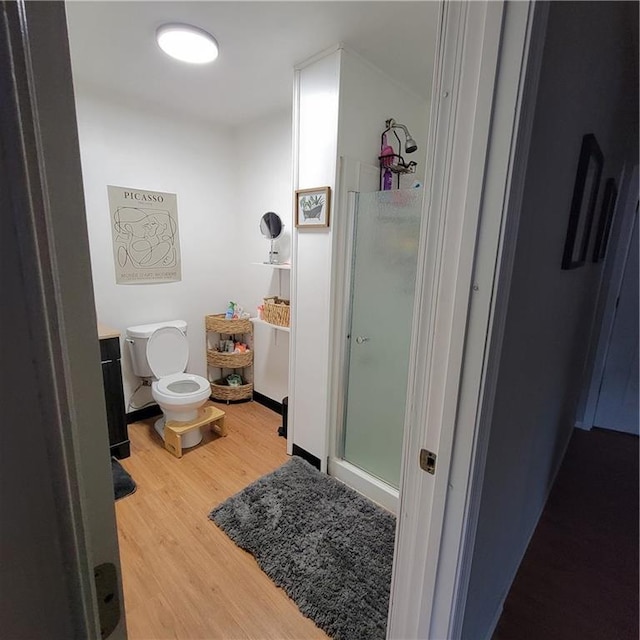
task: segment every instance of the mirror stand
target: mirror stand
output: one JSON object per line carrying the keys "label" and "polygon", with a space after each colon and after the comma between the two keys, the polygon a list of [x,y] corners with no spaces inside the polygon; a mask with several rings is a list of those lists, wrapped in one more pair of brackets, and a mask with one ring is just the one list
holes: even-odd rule
{"label": "mirror stand", "polygon": [[278,260],[278,256],[279,252],[275,250],[274,249],[274,240],[272,237],[270,240],[270,245],[269,258],[268,262],[265,263],[268,264],[279,264]]}

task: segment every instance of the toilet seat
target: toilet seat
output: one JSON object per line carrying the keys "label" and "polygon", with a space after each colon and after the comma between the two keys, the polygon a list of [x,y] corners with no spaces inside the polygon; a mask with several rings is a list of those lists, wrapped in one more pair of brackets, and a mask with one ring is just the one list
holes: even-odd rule
{"label": "toilet seat", "polygon": [[166,376],[152,383],[152,395],[161,403],[169,403],[173,405],[178,405],[191,404],[195,401],[208,398],[211,392],[209,381],[203,377],[194,374],[182,373],[178,373]]}
{"label": "toilet seat", "polygon": [[209,381],[203,377],[193,374],[185,373],[189,353],[186,335],[179,328],[172,326],[166,326],[158,329],[149,337],[146,349],[147,358],[151,370],[157,379],[152,384],[152,396],[161,407],[167,405],[175,407],[184,407],[204,402],[209,396],[211,391]]}

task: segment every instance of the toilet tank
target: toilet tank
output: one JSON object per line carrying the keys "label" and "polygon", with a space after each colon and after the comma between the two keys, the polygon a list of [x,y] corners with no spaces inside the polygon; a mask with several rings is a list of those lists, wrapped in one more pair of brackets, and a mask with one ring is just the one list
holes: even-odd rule
{"label": "toilet tank", "polygon": [[146,351],[148,339],[157,329],[165,327],[178,327],[186,336],[187,326],[186,321],[182,320],[169,321],[133,326],[126,329],[126,341],[129,347],[129,351],[131,358],[133,371],[136,376],[143,378],[153,378],[154,376],[150,368],[147,360]]}

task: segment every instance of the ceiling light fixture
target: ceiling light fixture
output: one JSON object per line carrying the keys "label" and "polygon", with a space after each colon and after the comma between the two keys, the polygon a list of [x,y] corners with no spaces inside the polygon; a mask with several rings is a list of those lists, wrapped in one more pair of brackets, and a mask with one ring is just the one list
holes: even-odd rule
{"label": "ceiling light fixture", "polygon": [[195,64],[202,64],[214,61],[218,56],[218,44],[213,36],[200,28],[185,24],[165,24],[158,28],[156,34],[158,45],[168,55],[179,60]]}

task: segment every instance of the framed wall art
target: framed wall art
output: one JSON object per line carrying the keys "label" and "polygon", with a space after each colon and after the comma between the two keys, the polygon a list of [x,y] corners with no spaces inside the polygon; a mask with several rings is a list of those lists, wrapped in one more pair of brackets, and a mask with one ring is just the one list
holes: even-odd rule
{"label": "framed wall art", "polygon": [[108,185],[107,189],[116,281],[120,285],[137,285],[181,281],[181,259],[178,224],[177,194],[145,190],[134,188]]}
{"label": "framed wall art", "polygon": [[594,134],[588,134],[583,137],[574,186],[562,262],[562,269],[572,269],[582,266],[586,259],[601,175],[603,167],[603,155]]}
{"label": "framed wall art", "polygon": [[330,220],[330,208],[331,190],[329,186],[316,188],[295,190],[295,226],[300,229],[305,228],[328,228]]}
{"label": "framed wall art", "polygon": [[593,254],[592,261],[597,263],[603,260],[605,256],[613,219],[613,215],[618,195],[616,183],[613,178],[609,178],[605,183],[604,191]]}

